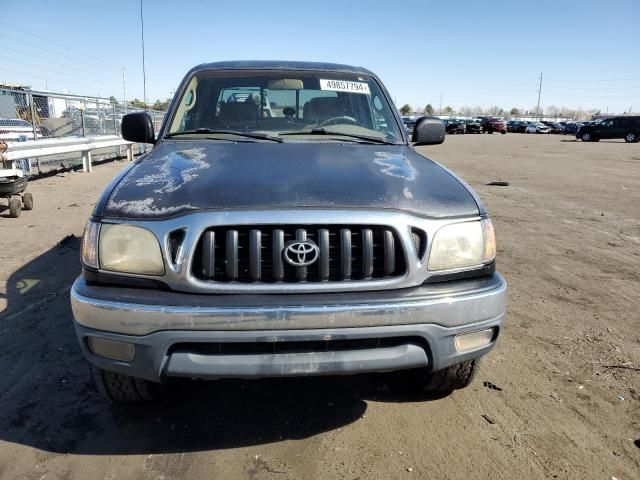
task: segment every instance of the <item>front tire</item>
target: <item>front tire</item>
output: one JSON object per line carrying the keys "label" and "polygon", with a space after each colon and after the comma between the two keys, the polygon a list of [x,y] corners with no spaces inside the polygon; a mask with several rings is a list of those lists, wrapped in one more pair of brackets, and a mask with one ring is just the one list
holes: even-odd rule
{"label": "front tire", "polygon": [[581,138],[582,141],[587,142],[592,141],[593,139],[590,133],[583,133],[580,138]]}
{"label": "front tire", "polygon": [[411,372],[411,380],[418,390],[429,393],[442,393],[446,394],[458,389],[463,389],[470,385],[477,374],[479,370],[481,362],[480,358],[450,366],[444,369],[436,371],[429,371],[425,369],[419,369]]}
{"label": "front tire", "polygon": [[629,132],[625,137],[625,141],[628,143],[635,143],[639,141],[640,140],[636,134],[632,132]]}
{"label": "front tire", "polygon": [[93,382],[98,392],[106,398],[115,403],[135,403],[154,400],[160,397],[162,390],[162,386],[156,383],[126,375],[103,370],[91,365],[91,374]]}

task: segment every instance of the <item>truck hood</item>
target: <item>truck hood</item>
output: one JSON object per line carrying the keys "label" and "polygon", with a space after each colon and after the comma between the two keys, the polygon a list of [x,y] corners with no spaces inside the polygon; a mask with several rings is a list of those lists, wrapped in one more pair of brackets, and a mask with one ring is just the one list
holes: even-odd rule
{"label": "truck hood", "polygon": [[478,215],[479,205],[467,187],[440,165],[418,154],[410,146],[401,146],[324,143],[226,143],[206,141],[168,141],[160,143],[147,155],[139,160],[115,179],[96,206],[94,216],[114,218],[147,219],[163,218],[201,210],[316,208],[363,208],[403,210],[427,217],[456,217]]}

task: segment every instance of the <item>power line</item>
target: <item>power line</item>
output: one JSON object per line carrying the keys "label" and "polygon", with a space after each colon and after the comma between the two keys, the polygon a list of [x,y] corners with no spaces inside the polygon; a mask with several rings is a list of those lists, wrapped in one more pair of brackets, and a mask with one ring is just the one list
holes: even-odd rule
{"label": "power line", "polygon": [[[82,65],[82,70],[81,71],[94,69],[96,67],[87,67],[86,63],[84,63],[85,59],[83,57],[82,61],[76,57],[72,57],[65,54],[57,51],[51,48],[41,46],[37,46],[39,50],[48,51],[56,55],[56,58],[61,57],[66,58],[79,65]],[[35,57],[44,58],[49,61],[51,61],[45,57],[18,49],[12,47],[3,50],[5,53],[14,51],[19,52],[21,51],[23,54],[29,57]],[[94,70],[96,76],[104,77],[105,73],[104,64],[99,72]],[[0,31],[0,36],[4,36],[20,42],[22,41],[5,33]],[[77,70],[78,70],[78,67],[72,67]],[[30,42],[22,42],[28,44]]]}
{"label": "power line", "polygon": [[[0,60],[4,61],[23,65],[36,68],[40,71],[43,71],[43,65],[36,65],[31,63],[13,59],[8,58],[0,56]],[[102,85],[111,89],[114,89],[114,82],[99,79],[80,73],[79,75],[83,76],[94,83],[98,83]],[[48,67],[46,71],[58,72],[57,73],[63,76],[68,75],[66,71]],[[50,78],[45,76],[43,77],[39,77],[45,79]],[[68,79],[65,83],[71,83]],[[119,87],[115,87],[115,91],[117,91]],[[64,83],[62,82],[59,81],[59,83]]]}
{"label": "power line", "polygon": [[[28,31],[0,21],[0,25],[7,27],[19,32],[41,40],[45,41],[47,45],[57,45],[65,51],[74,51],[82,56],[86,56],[86,52],[82,52],[69,46],[69,45],[56,42],[48,38]],[[86,60],[90,63],[93,63],[97,67],[102,68],[110,62],[101,61],[99,62],[93,60]],[[15,37],[8,37],[21,42],[25,42],[23,38],[16,39]],[[112,68],[119,69],[120,67],[112,63]],[[39,48],[47,49],[48,48],[41,45],[35,45]],[[0,34],[8,36],[5,32],[0,31]]]}

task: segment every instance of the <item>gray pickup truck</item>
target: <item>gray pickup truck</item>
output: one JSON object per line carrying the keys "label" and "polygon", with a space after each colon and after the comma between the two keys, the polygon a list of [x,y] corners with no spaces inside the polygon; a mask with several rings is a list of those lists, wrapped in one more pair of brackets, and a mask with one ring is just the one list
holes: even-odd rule
{"label": "gray pickup truck", "polygon": [[153,149],[122,170],[105,189],[85,229],[81,255],[83,271],[72,287],[71,301],[80,347],[90,363],[97,388],[115,402],[153,399],[173,376],[202,379],[335,375],[406,370],[412,373],[401,377],[419,389],[446,392],[467,386],[479,368],[479,359],[495,345],[505,315],[506,283],[495,270],[496,247],[492,224],[480,200],[466,184],[446,168],[416,152],[412,143],[433,144],[444,141],[444,125],[437,118],[418,119],[410,140],[390,96],[378,78],[366,69],[334,64],[295,62],[221,62],[196,66],[182,80],[157,137],[149,116],[142,111],[124,116],[122,123],[123,137],[133,142],[153,144]]}

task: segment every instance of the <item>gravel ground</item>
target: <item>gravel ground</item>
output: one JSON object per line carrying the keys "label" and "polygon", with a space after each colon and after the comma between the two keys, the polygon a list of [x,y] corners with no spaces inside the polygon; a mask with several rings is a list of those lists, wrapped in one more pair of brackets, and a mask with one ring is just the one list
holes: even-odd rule
{"label": "gravel ground", "polygon": [[[0,479],[280,479],[537,478],[623,480],[640,479],[640,146],[617,141],[583,144],[569,137],[512,134],[452,136],[442,145],[419,149],[456,171],[479,192],[493,215],[499,240],[499,268],[511,285],[507,325],[496,349],[488,356],[474,385],[444,398],[415,397],[402,392],[389,374],[339,378],[183,383],[168,401],[129,409],[110,405],[94,392],[73,333],[68,290],[78,271],[78,238],[100,190],[125,162],[98,165],[92,174],[71,173],[63,177],[42,178],[29,184],[35,198],[35,209],[14,220],[0,210],[0,413]],[[510,186],[486,186],[491,181],[508,181]]]}

